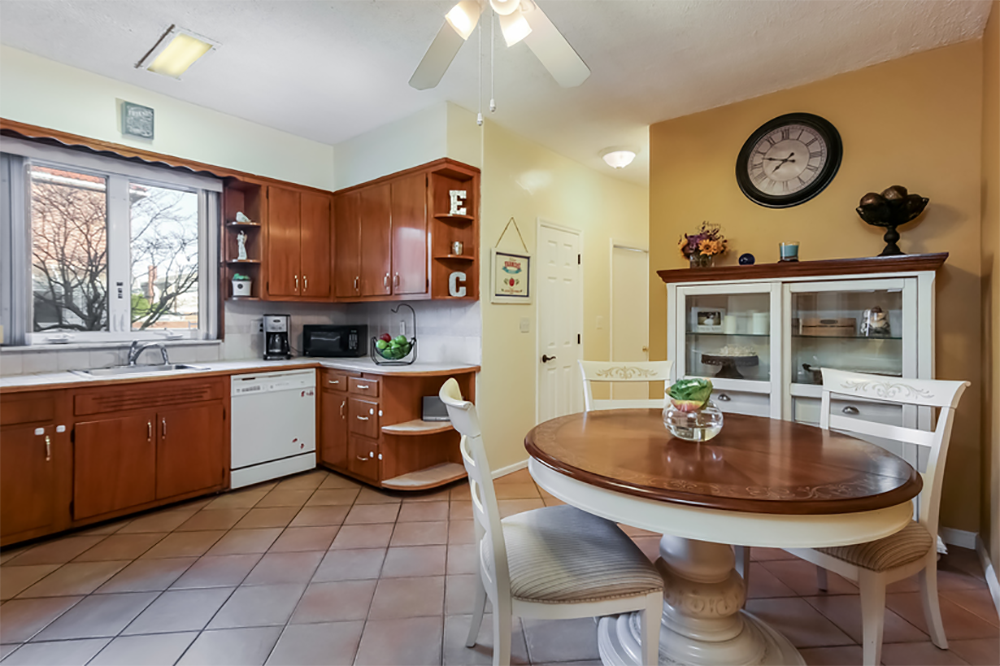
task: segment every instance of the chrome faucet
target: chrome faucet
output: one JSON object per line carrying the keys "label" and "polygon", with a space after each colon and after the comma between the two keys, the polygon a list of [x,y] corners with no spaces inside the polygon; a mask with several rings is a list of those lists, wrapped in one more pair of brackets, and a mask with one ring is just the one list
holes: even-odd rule
{"label": "chrome faucet", "polygon": [[143,351],[149,348],[159,348],[164,365],[169,365],[168,352],[166,347],[161,343],[152,343],[140,345],[138,340],[133,340],[130,346],[128,354],[128,366],[133,367],[137,365],[137,360]]}

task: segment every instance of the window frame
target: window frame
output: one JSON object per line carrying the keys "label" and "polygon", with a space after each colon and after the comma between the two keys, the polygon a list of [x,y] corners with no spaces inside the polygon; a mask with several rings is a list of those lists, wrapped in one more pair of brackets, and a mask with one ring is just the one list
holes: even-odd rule
{"label": "window frame", "polygon": [[[0,141],[0,152],[22,159],[10,161],[9,201],[3,204],[3,237],[12,239],[0,256],[12,269],[2,299],[5,306],[0,313],[7,331],[5,344],[23,346],[83,343],[125,343],[135,340],[181,341],[216,340],[219,336],[219,298],[218,294],[222,179],[185,172],[175,167],[154,166],[119,157],[113,157],[4,137]],[[31,165],[61,169],[106,178],[108,331],[34,332],[31,289]],[[131,330],[131,226],[129,188],[132,183],[198,194],[199,215],[198,282],[199,327],[195,329],[176,329],[136,331]],[[116,296],[119,282],[123,286],[122,296]]]}

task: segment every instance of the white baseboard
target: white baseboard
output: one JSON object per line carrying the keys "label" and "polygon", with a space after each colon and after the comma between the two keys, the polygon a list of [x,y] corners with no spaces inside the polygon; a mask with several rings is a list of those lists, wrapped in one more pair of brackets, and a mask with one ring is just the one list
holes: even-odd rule
{"label": "white baseboard", "polygon": [[495,479],[515,472],[527,468],[528,463],[528,459],[497,469],[492,472],[492,477]]}
{"label": "white baseboard", "polygon": [[979,556],[985,575],[995,608],[1000,616],[1000,582],[998,578],[997,572],[994,568],[988,552],[981,538],[977,534],[975,550]]}
{"label": "white baseboard", "polygon": [[942,540],[947,544],[974,550],[977,546],[978,533],[973,532],[944,527],[939,527],[938,533]]}

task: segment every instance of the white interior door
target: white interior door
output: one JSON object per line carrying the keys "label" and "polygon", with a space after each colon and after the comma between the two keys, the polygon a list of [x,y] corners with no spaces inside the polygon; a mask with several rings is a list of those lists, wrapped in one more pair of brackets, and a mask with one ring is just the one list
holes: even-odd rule
{"label": "white interior door", "polygon": [[577,363],[582,357],[582,276],[581,237],[577,231],[547,226],[542,223],[538,231],[538,296],[537,305],[538,339],[537,351],[538,383],[537,413],[539,422],[581,411],[583,407],[582,392]]}
{"label": "white interior door", "polygon": [[[611,262],[611,361],[648,361],[648,315],[649,263],[647,250],[613,243]],[[612,383],[612,399],[647,399],[649,395],[649,385],[643,382]]]}

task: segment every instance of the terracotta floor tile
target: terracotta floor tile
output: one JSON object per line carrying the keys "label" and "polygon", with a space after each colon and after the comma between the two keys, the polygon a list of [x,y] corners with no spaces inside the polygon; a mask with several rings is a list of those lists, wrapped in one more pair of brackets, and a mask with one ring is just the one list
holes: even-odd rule
{"label": "terracotta floor tile", "polygon": [[34,637],[34,641],[59,640],[81,638],[110,637],[117,635],[159,595],[155,592],[96,595],[85,598]]}
{"label": "terracotta floor tile", "polygon": [[639,537],[662,538],[661,534],[643,529],[623,524],[618,524],[619,528],[626,534],[631,537]]}
{"label": "terracotta floor tile", "polygon": [[306,507],[300,510],[290,524],[290,527],[331,526],[339,526],[344,523],[345,518],[348,514],[350,507],[343,505],[336,506],[328,506]]}
{"label": "terracotta floor tile", "polygon": [[659,550],[661,538],[660,536],[654,536],[650,537],[633,537],[632,540],[640,549],[643,553],[651,562],[655,562],[659,558],[660,554]]}
{"label": "terracotta floor tile", "polygon": [[110,638],[59,641],[28,644],[20,647],[17,651],[5,658],[3,662],[4,666],[38,666],[42,665],[77,666],[84,666],[101,650],[110,642]]}
{"label": "terracotta floor tile", "polygon": [[529,472],[526,468],[525,468],[494,479],[494,485],[519,484],[534,484],[534,481]]}
{"label": "terracotta floor tile", "polygon": [[44,542],[25,551],[9,563],[12,566],[20,566],[50,564],[62,564],[67,563],[105,539],[105,536],[70,536]]}
{"label": "terracotta floor tile", "polygon": [[985,576],[982,565],[978,555],[975,550],[949,545],[947,554],[942,556],[938,564],[938,568],[942,569],[958,571],[963,571],[980,580],[985,581]]}
{"label": "terracotta floor tile", "polygon": [[387,552],[381,575],[382,578],[399,577],[432,576],[443,576],[446,571],[446,560],[447,546],[432,546],[390,547]]}
{"label": "terracotta floor tile", "polygon": [[336,526],[317,526],[315,527],[290,527],[285,529],[268,551],[272,553],[277,552],[326,551],[331,545],[340,528]]}
{"label": "terracotta floor tile", "polygon": [[382,504],[360,505],[356,504],[347,515],[344,524],[394,523],[396,519],[400,506],[399,504]]}
{"label": "terracotta floor tile", "polygon": [[[488,615],[483,619],[475,646],[467,649],[465,643],[471,621],[471,615],[454,615],[445,617],[443,656],[443,666],[488,666],[492,664],[493,644],[493,635],[492,618]],[[528,654],[521,619],[514,616],[511,625],[511,664],[528,664]],[[571,662],[559,666],[572,666]],[[598,659],[595,666],[601,664]]]}
{"label": "terracotta floor tile", "polygon": [[194,562],[172,585],[171,589],[183,589],[238,586],[245,578],[261,558],[263,554],[256,553],[252,554],[225,555],[221,556],[206,555]]}
{"label": "terracotta floor tile", "polygon": [[206,588],[202,589],[172,590],[163,593],[132,622],[122,633],[125,635],[163,633],[189,631],[199,631],[204,628],[233,592],[235,588]]}
{"label": "terracotta floor tile", "polygon": [[757,562],[751,560],[750,573],[750,582],[747,594],[748,598],[758,598],[791,597],[796,596],[795,592],[776,577],[767,569]]}
{"label": "terracotta floor tile", "polygon": [[[451,486],[446,486],[440,488],[422,492],[414,492],[403,495],[403,503],[442,502],[448,502],[451,494]],[[468,486],[463,480],[462,484]]]}
{"label": "terracotta floor tile", "polygon": [[425,576],[410,578],[383,578],[379,580],[369,613],[369,619],[389,619],[424,616],[439,616],[443,614],[445,576]]}
{"label": "terracotta floor tile", "polygon": [[471,501],[471,489],[468,483],[464,483],[451,489],[449,496],[450,501]]}
{"label": "terracotta floor tile", "polygon": [[832,572],[828,572],[828,590],[824,593],[817,588],[816,566],[802,559],[790,560],[762,561],[759,563],[798,595],[847,594],[858,594],[858,589],[853,583]]}
{"label": "terracotta floor tile", "polygon": [[92,527],[88,527],[74,532],[74,536],[96,536],[113,534],[121,529],[130,522],[130,518],[121,520],[110,521],[102,524],[98,524]]}
{"label": "terracotta floor tile", "polygon": [[454,500],[449,503],[449,521],[464,520],[473,520],[472,505],[471,500],[454,501]]}
{"label": "terracotta floor tile", "polygon": [[361,621],[314,624],[289,625],[283,632],[266,664],[276,666],[326,666],[332,664],[352,664],[356,655],[365,623]]}
{"label": "terracotta floor tile", "polygon": [[145,666],[171,666],[175,663],[197,636],[197,632],[167,633],[153,635],[121,636],[111,641],[88,666],[134,666],[138,664]]}
{"label": "terracotta floor tile", "polygon": [[279,584],[277,585],[244,586],[238,587],[211,621],[208,628],[213,629],[278,625],[284,625],[290,617],[306,587],[304,584]]}
{"label": "terracotta floor tile", "polygon": [[473,544],[463,544],[459,545],[449,545],[448,550],[446,571],[448,575],[463,574],[473,574],[478,573],[477,555],[476,554],[477,546]]}
{"label": "terracotta floor tile", "polygon": [[421,617],[389,620],[370,620],[366,622],[354,666],[377,666],[406,664],[410,666],[435,666],[441,663],[441,653],[443,633],[443,617]]}
{"label": "terracotta floor tile", "polygon": [[261,499],[254,508],[281,507],[302,507],[312,494],[313,490],[283,490],[275,489],[270,492]]}
{"label": "terracotta floor tile", "polygon": [[76,557],[74,561],[77,562],[136,559],[165,537],[167,533],[140,533],[136,534],[124,534],[108,536],[93,547]]}
{"label": "terracotta floor tile", "polygon": [[344,488],[361,490],[362,484],[351,479],[333,474],[331,474],[326,477],[319,487],[318,490],[335,489],[342,489]]}
{"label": "terracotta floor tile", "polygon": [[973,666],[994,666],[1000,663],[1000,641],[994,638],[985,638],[981,639],[949,640],[949,649]]}
{"label": "terracotta floor tile", "polygon": [[311,579],[325,553],[324,551],[309,551],[305,552],[271,553],[265,554],[243,582],[243,585],[262,585],[288,583],[308,583]]}
{"label": "terracotta floor tile", "polygon": [[188,520],[197,510],[163,510],[143,515],[132,520],[115,534],[144,533],[157,533],[170,532]]}
{"label": "terracotta floor tile", "polygon": [[[855,595],[827,595],[814,597],[803,597],[803,599],[840,628],[856,643],[862,643],[862,623],[860,597]],[[883,643],[904,642],[915,642],[928,640],[928,635],[890,610],[884,612]]]}
{"label": "terracotta floor tile", "polygon": [[181,532],[172,533],[159,542],[143,555],[141,559],[154,559],[188,557],[197,557],[204,554],[227,533],[223,530],[211,530],[213,531]]}
{"label": "terracotta floor tile", "polygon": [[996,626],[1000,626],[1000,621],[990,593],[988,589],[980,588],[978,589],[966,589],[938,590],[941,596],[948,599],[982,619]]}
{"label": "terracotta floor tile", "polygon": [[930,641],[918,643],[906,643],[884,644],[882,650],[882,663],[886,666],[963,666],[967,663],[952,650],[941,650],[934,646]]}
{"label": "terracotta floor tile", "polygon": [[27,551],[29,547],[12,547],[0,552],[0,565],[5,564],[11,560]]}
{"label": "terracotta floor tile", "polygon": [[19,598],[84,595],[92,592],[130,563],[127,559],[122,561],[112,561],[71,563],[64,565],[37,583],[20,593]]}
{"label": "terracotta floor tile", "polygon": [[330,474],[324,470],[316,470],[307,472],[284,478],[278,481],[274,489],[283,491],[290,490],[316,490]]}
{"label": "terracotta floor tile", "polygon": [[[471,614],[474,610],[473,606],[475,594],[476,578],[479,574],[464,574],[460,575],[447,575],[445,585],[445,615],[458,615]],[[491,612],[491,602],[486,601],[486,613]]]}
{"label": "terracotta floor tile", "polygon": [[543,501],[545,507],[562,506],[566,504],[566,503],[560,500],[553,498],[545,498]]}
{"label": "terracotta floor tile", "polygon": [[448,544],[470,544],[474,542],[475,538],[475,522],[472,520],[458,520],[454,521],[449,521]]}
{"label": "terracotta floor tile", "polygon": [[377,579],[380,574],[385,556],[386,549],[359,549],[357,550],[331,550],[327,552],[313,578],[313,582],[326,582],[346,580]]}
{"label": "terracotta floor tile", "polygon": [[[983,638],[1000,636],[1000,632],[996,625],[990,623],[958,605],[945,596],[938,596],[945,633],[949,640]],[[886,606],[926,633],[926,627],[919,593],[886,594]]]}
{"label": "terracotta floor tile", "polygon": [[434,502],[404,502],[398,515],[397,522],[423,522],[448,521],[449,506],[447,501],[436,501]]}
{"label": "terracotta floor tile", "polygon": [[336,536],[330,548],[337,549],[384,548],[388,547],[395,526],[389,522],[384,524],[346,525],[342,526]]}
{"label": "terracotta floor tile", "polygon": [[263,666],[282,631],[280,626],[244,628],[205,631],[200,634],[178,663],[178,666]]}
{"label": "terracotta floor tile", "polygon": [[227,530],[233,528],[250,509],[244,508],[234,508],[217,510],[200,511],[176,528],[175,532],[218,530]]}
{"label": "terracotta floor tile", "polygon": [[504,483],[495,485],[495,493],[498,500],[529,499],[542,499],[539,491],[534,483]]}
{"label": "terracotta floor tile", "polygon": [[515,514],[545,507],[545,503],[540,499],[520,499],[498,500],[498,506],[501,518],[507,517]]}
{"label": "terracotta floor tile", "polygon": [[781,549],[770,548],[755,547],[751,549],[751,560],[760,562],[764,561],[785,560],[798,560],[796,556]]}
{"label": "terracotta floor tile", "polygon": [[317,506],[344,505],[349,505],[353,504],[360,491],[359,489],[324,489],[315,491],[305,505],[306,507]]}
{"label": "terracotta floor tile", "polygon": [[215,510],[244,508],[249,509],[253,507],[268,494],[269,490],[261,489],[255,489],[253,490],[241,490],[221,495],[208,504],[205,508],[207,510]]}
{"label": "terracotta floor tile", "polygon": [[599,659],[596,625],[592,618],[569,620],[546,620],[522,619],[528,654],[533,663],[557,661],[573,661]]}
{"label": "terracotta floor tile", "polygon": [[367,487],[363,487],[360,491],[355,503],[361,505],[384,504],[400,504],[403,497]]}
{"label": "terracotta floor tile", "polygon": [[334,622],[365,619],[366,620],[378,580],[353,580],[310,584],[300,600],[290,620],[291,624]]}
{"label": "terracotta floor tile", "polygon": [[0,606],[0,643],[19,643],[26,642],[81,600],[81,596],[62,597],[27,599],[17,599],[9,601]]}
{"label": "terracotta floor tile", "polygon": [[12,566],[0,567],[0,600],[6,600],[14,597],[60,567],[60,565],[54,564],[50,565]]}
{"label": "terracotta floor tile", "polygon": [[255,508],[246,513],[235,526],[236,529],[271,528],[283,528],[287,526],[299,511],[298,507],[270,507],[266,508]]}
{"label": "terracotta floor tile", "polygon": [[198,558],[191,557],[187,558],[174,558],[143,560],[134,561],[96,590],[98,594],[110,593],[155,591],[167,589],[192,565],[196,562]]}
{"label": "terracotta floor tile", "polygon": [[282,532],[282,528],[263,528],[259,529],[245,529],[233,530],[227,533],[208,551],[208,555],[223,555],[240,554],[263,553],[267,551]]}
{"label": "terracotta floor tile", "polygon": [[862,647],[858,645],[847,646],[808,648],[801,649],[800,653],[808,666],[861,666],[863,659]]}
{"label": "terracotta floor tile", "polygon": [[779,598],[777,599],[754,599],[747,602],[746,609],[781,632],[796,648],[815,647],[823,647],[854,644],[852,639],[834,624],[801,598]]}
{"label": "terracotta floor tile", "polygon": [[438,522],[421,522],[403,523],[397,522],[391,539],[390,546],[442,545],[447,543],[448,533],[448,521]]}

